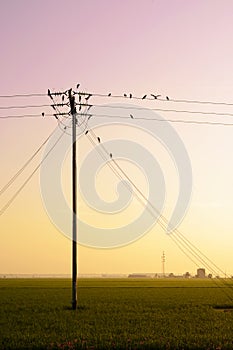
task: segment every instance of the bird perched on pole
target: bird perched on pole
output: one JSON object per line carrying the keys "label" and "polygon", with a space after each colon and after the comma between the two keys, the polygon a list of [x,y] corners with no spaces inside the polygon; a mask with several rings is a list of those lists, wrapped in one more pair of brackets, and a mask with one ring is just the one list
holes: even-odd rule
{"label": "bird perched on pole", "polygon": [[93,94],[89,94],[85,99],[88,100],[92,95]]}
{"label": "bird perched on pole", "polygon": [[53,98],[51,94],[50,89],[48,89],[48,95],[52,100]]}

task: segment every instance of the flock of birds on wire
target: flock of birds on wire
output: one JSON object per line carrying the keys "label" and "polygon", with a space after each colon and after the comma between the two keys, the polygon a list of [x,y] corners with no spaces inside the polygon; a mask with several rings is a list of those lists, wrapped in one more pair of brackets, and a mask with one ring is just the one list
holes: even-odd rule
{"label": "flock of birds on wire", "polygon": [[[78,103],[75,104],[80,106],[79,107],[79,111],[81,111],[82,107],[87,107],[87,111],[93,106],[91,105],[87,105],[88,101],[93,95],[93,94],[81,92],[73,92],[74,94],[78,94]],[[57,112],[54,116],[58,121],[58,123],[63,125],[63,130],[68,130],[66,129],[72,127],[70,126],[64,125],[62,121],[58,118],[58,115],[62,116],[63,115],[71,115],[71,112],[65,113],[60,113],[58,109],[58,107],[67,106],[70,104],[61,103],[63,104],[55,104],[51,105],[56,112]],[[48,88],[48,96],[52,99],[53,103],[54,101],[53,95],[54,96],[62,95],[62,102],[64,102],[65,98],[66,95],[67,97],[68,91],[66,91],[62,93],[58,92],[59,93],[52,93]],[[85,127],[84,132],[86,136],[90,130],[87,130],[87,124],[92,115],[85,115],[85,113],[84,113],[80,115],[82,115],[89,118],[87,118]],[[133,97],[132,93],[126,94],[125,92],[122,97],[124,98],[128,98],[132,99]],[[154,95],[156,94],[150,94],[151,98],[157,99],[162,96],[160,94]],[[145,95],[143,95],[141,99],[144,100],[149,97],[146,93]],[[111,92],[104,96],[110,97],[113,96]],[[86,98],[85,99],[86,103],[82,104],[82,97]],[[98,143],[102,143],[100,137],[97,137]],[[131,113],[129,118],[134,119],[134,117]],[[167,95],[165,100],[169,101],[169,97]],[[114,157],[113,156],[112,153],[109,154],[110,158]],[[79,125],[80,126],[86,121],[82,121]],[[44,117],[46,113],[42,112],[42,116]],[[80,84],[77,84],[77,89],[79,88]],[[75,123],[78,124],[78,122]]]}
{"label": "flock of birds on wire", "polygon": [[[86,93],[82,92],[73,92],[74,94],[78,94],[78,103],[75,104],[80,106],[79,107],[79,112],[81,112],[82,108],[83,107],[87,107],[86,112],[90,110],[90,108],[94,106],[92,105],[87,105],[88,101],[94,94],[95,97],[95,94]],[[50,106],[57,112],[54,116],[61,124],[64,124],[60,121],[58,116],[67,115],[71,115],[71,113],[70,112],[66,113],[61,113],[58,111],[58,107],[68,106],[70,104],[61,103],[63,104],[54,104]],[[52,100],[54,103],[54,99],[53,96],[56,96],[61,95],[63,103],[68,93],[68,90],[62,93],[58,92],[52,93],[48,88],[48,95]],[[125,98],[130,98],[130,99],[134,98],[133,94],[131,93],[128,94],[124,93],[122,97]],[[150,94],[151,97],[156,100],[157,99],[163,95],[157,94]],[[88,117],[86,121],[88,122],[92,115],[85,115],[85,113],[80,114],[80,116],[87,117]],[[148,95],[146,94],[141,97],[142,100],[148,99]],[[104,96],[109,97],[114,97],[111,92]],[[84,97],[86,102],[87,103],[82,104],[82,97]],[[65,130],[69,127],[65,125],[63,125],[63,129]],[[129,118],[134,119],[134,117],[131,113]],[[79,89],[80,85],[81,84],[77,84],[76,88]],[[45,117],[45,113],[43,111],[42,113],[42,117]],[[83,121],[77,126],[81,126],[85,121]],[[168,96],[166,96],[166,100],[168,101],[170,100]],[[84,133],[86,134],[89,132],[87,131]],[[84,132],[87,129],[85,128]],[[138,96],[137,99],[139,99]]]}

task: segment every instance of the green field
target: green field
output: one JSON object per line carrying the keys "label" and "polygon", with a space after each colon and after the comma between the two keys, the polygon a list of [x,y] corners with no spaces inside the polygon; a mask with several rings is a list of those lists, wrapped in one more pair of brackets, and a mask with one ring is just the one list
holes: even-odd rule
{"label": "green field", "polygon": [[[218,286],[211,280],[176,280],[158,279],[154,280],[114,279],[81,279],[78,283],[78,299],[79,307],[77,311],[71,311],[71,281],[63,279],[0,279],[0,349],[7,349],[171,349],[233,349],[233,309],[227,307],[233,305],[227,297],[225,293],[233,295],[233,290]],[[226,305],[222,308],[215,308],[222,305]]]}

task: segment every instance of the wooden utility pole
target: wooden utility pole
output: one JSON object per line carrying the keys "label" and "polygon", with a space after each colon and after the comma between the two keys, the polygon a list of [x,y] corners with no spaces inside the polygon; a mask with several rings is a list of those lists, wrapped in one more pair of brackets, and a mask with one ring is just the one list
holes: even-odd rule
{"label": "wooden utility pole", "polygon": [[[65,115],[71,115],[72,121],[72,180],[72,207],[73,211],[72,216],[72,309],[75,310],[77,309],[77,279],[78,271],[77,267],[78,263],[77,256],[77,192],[77,170],[76,147],[76,129],[77,119],[78,115],[83,115],[82,108],[87,108],[87,111],[93,106],[87,103],[92,94],[83,92],[75,92],[71,89],[61,92],[51,92],[48,88],[48,95],[54,103],[50,106],[57,112],[53,114],[56,119]],[[70,109],[69,113],[65,112],[60,112],[57,107],[67,107],[68,103],[55,103],[53,96],[62,96],[62,100],[63,102],[66,95],[67,97],[67,91],[69,101]],[[79,94],[79,103],[75,103],[75,94]],[[76,105],[80,106],[78,114],[76,110]],[[90,114],[85,113],[85,117],[86,116],[90,117]],[[86,98],[85,99],[83,104],[82,98]],[[77,84],[77,89],[78,89],[80,84]]]}
{"label": "wooden utility pole", "polygon": [[72,205],[73,209],[72,228],[72,309],[75,310],[77,309],[77,172],[76,149],[76,117],[75,98],[72,93],[72,89],[69,89],[69,99],[72,118]]}

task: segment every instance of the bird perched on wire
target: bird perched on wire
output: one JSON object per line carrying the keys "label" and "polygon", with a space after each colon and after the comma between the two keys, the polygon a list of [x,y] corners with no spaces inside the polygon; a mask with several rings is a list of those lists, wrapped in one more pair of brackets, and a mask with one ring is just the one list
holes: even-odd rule
{"label": "bird perched on wire", "polygon": [[81,84],[77,84],[76,88],[78,89],[80,85]]}
{"label": "bird perched on wire", "polygon": [[110,153],[110,158],[112,158],[112,153]]}
{"label": "bird perched on wire", "polygon": [[85,99],[88,100],[92,95],[93,94],[89,94]]}
{"label": "bird perched on wire", "polygon": [[98,142],[100,143],[101,142],[100,137],[97,137]]}
{"label": "bird perched on wire", "polygon": [[156,99],[162,95],[156,95],[152,94],[150,95]]}
{"label": "bird perched on wire", "polygon": [[87,135],[89,131],[87,130],[86,129],[85,135]]}
{"label": "bird perched on wire", "polygon": [[108,96],[109,98],[111,95],[111,93],[109,93]]}
{"label": "bird perched on wire", "polygon": [[46,116],[45,115],[44,111],[43,113],[42,111],[42,117]]}
{"label": "bird perched on wire", "polygon": [[170,97],[166,96],[166,99],[169,100],[169,98]]}
{"label": "bird perched on wire", "polygon": [[127,94],[124,93],[124,97],[127,97]]}
{"label": "bird perched on wire", "polygon": [[130,115],[131,119],[134,119],[133,115],[131,113]]}
{"label": "bird perched on wire", "polygon": [[142,98],[143,100],[146,99],[147,95],[144,95]]}
{"label": "bird perched on wire", "polygon": [[129,97],[132,98],[132,94],[130,92]]}

